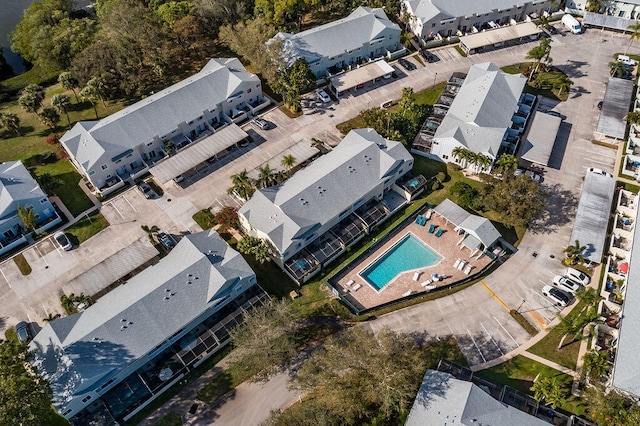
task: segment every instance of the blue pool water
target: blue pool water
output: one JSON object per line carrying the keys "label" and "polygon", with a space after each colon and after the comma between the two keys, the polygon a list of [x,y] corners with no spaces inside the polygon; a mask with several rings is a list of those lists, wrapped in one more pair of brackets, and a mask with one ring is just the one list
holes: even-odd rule
{"label": "blue pool water", "polygon": [[399,241],[368,267],[362,271],[361,276],[371,285],[377,290],[381,290],[385,286],[395,277],[400,273],[405,271],[433,265],[440,260],[440,256],[416,238],[409,234]]}

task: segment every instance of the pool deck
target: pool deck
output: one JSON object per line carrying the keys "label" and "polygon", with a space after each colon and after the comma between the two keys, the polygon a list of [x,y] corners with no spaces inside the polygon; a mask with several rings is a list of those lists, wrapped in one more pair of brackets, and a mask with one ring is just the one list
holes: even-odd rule
{"label": "pool deck", "polygon": [[[452,224],[447,224],[445,220],[434,213],[425,226],[420,226],[414,222],[397,232],[395,236],[379,246],[360,262],[353,265],[351,269],[336,285],[337,289],[358,309],[368,309],[407,296],[409,291],[413,294],[425,292],[425,288],[420,284],[430,279],[435,274],[448,277],[442,280],[430,284],[439,287],[445,287],[476,273],[490,263],[491,259],[484,254],[480,259],[476,259],[477,255],[470,259],[471,251],[465,247],[457,244],[463,237],[455,232]],[[431,266],[404,272],[400,274],[378,292],[360,276],[360,272],[388,250],[392,246],[410,232],[442,257],[439,262]],[[464,268],[460,270],[453,267],[457,259],[462,259],[473,267],[469,275],[464,273]],[[446,231],[439,238],[428,232],[430,224],[435,224]],[[416,271],[421,272],[417,281],[412,280]]]}

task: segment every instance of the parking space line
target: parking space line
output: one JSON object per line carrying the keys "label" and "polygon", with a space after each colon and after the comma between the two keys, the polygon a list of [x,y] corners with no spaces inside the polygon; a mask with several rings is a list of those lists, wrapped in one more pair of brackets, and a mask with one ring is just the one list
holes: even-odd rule
{"label": "parking space line", "polygon": [[480,324],[485,332],[493,343],[498,349],[502,356],[504,353],[491,335],[486,328],[483,323],[480,323]]}
{"label": "parking space line", "polygon": [[481,279],[480,282],[485,289],[505,308],[509,313],[512,310],[492,291]]}
{"label": "parking space line", "polygon": [[37,251],[40,257],[41,257],[45,264],[45,269],[48,269],[49,267],[49,265],[45,258],[42,254],[40,250],[39,249],[38,245],[34,245],[35,250]]}
{"label": "parking space line", "polygon": [[137,214],[138,211],[131,203],[127,198],[126,195],[123,195],[122,197]]}
{"label": "parking space line", "polygon": [[113,201],[110,204],[116,211],[121,217],[124,221],[125,219],[125,217],[124,216],[117,207]]}
{"label": "parking space line", "polygon": [[7,283],[10,289],[11,287],[12,289],[11,283],[10,285],[9,281],[1,268],[0,267],[0,272],[4,278]]}
{"label": "parking space line", "polygon": [[514,338],[503,325],[502,325],[498,319],[494,316],[494,319],[511,339],[516,345],[516,346],[520,346],[519,344]]}
{"label": "parking space line", "polygon": [[466,329],[467,332],[472,342],[478,351],[484,363],[486,360],[480,349],[473,338],[473,337],[468,329]]}

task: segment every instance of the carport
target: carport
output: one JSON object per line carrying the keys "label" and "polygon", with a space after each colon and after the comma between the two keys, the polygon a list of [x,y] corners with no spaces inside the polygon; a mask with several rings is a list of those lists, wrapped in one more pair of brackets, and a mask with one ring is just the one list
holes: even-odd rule
{"label": "carport", "polygon": [[525,38],[532,40],[539,38],[541,31],[533,22],[525,22],[516,25],[512,25],[460,37],[460,47],[468,54],[472,54],[489,46],[496,47],[502,47],[504,43],[516,40],[521,41]]}
{"label": "carport", "polygon": [[583,27],[596,27],[606,29],[616,30],[626,32],[629,26],[635,23],[635,20],[620,17],[589,12],[585,12],[582,22]]}
{"label": "carport", "polygon": [[357,90],[363,87],[366,83],[373,82],[376,80],[394,72],[394,68],[389,65],[385,60],[379,60],[372,63],[362,66],[359,68],[331,78],[329,88],[332,91],[339,97],[347,91],[353,89]]}
{"label": "carport", "polygon": [[549,161],[559,128],[562,120],[558,117],[537,111],[534,115],[530,129],[523,145],[520,157],[527,161],[541,165],[547,166]]}
{"label": "carport", "polygon": [[626,123],[623,119],[629,111],[633,94],[634,85],[634,81],[614,77],[610,77],[608,83],[596,132],[608,137],[619,139],[625,139]]}
{"label": "carport", "polygon": [[161,161],[152,167],[149,171],[161,185],[180,175],[190,170],[206,160],[220,153],[239,142],[248,137],[248,134],[235,124],[231,123],[225,127],[218,130],[213,134],[188,146],[176,154]]}
{"label": "carport", "polygon": [[598,172],[587,171],[583,187],[569,244],[573,244],[577,239],[581,246],[586,246],[586,250],[582,254],[585,260],[591,263],[599,264],[602,260],[614,193],[616,186],[616,181],[611,175]]}

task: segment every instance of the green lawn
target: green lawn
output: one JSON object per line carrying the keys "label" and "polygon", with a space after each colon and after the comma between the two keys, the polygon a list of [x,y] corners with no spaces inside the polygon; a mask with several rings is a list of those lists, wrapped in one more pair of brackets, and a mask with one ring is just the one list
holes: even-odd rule
{"label": "green lawn", "polygon": [[171,412],[154,424],[154,426],[180,426],[183,424],[181,416],[173,412]]}
{"label": "green lawn", "polygon": [[73,244],[78,245],[85,241],[105,228],[110,225],[107,219],[98,211],[96,211],[84,217],[73,225],[66,229],[65,232],[70,235]]}
{"label": "green lawn", "polygon": [[56,193],[70,212],[74,215],[74,217],[91,208],[93,204],[89,198],[79,186],[78,184],[81,179],[81,175],[76,170],[70,161],[62,160],[54,163],[42,165],[36,167],[36,173],[39,175],[46,173],[50,174],[54,177],[62,181],[63,185],[56,191]]}
{"label": "green lawn", "polygon": [[[563,334],[554,328],[541,340],[529,349],[529,352],[537,355],[571,369],[575,370],[577,362],[580,345],[580,341],[571,342],[572,336],[566,338],[562,348],[558,350],[558,346]],[[585,306],[585,302],[579,302],[566,317],[569,319],[579,314]]]}
{"label": "green lawn", "polygon": [[567,391],[567,401],[559,407],[561,410],[572,414],[580,415],[584,414],[585,407],[580,400],[570,395],[573,378],[569,375],[565,374],[545,365],[521,355],[518,355],[510,360],[496,366],[476,372],[477,375],[511,387],[528,394],[533,394],[530,390],[536,375],[540,374],[546,376],[558,376]]}
{"label": "green lawn", "polygon": [[[549,71],[545,72],[539,72],[534,80],[528,81],[524,88],[523,92],[541,96],[560,101],[566,101],[568,98],[568,92],[560,93],[553,88],[553,84],[562,76],[566,74],[558,68],[554,67],[550,67]],[[506,66],[501,68],[504,72],[511,74],[519,74],[531,67],[535,67],[536,63],[534,62],[524,62]]]}
{"label": "green lawn", "polygon": [[197,224],[204,230],[210,229],[217,224],[216,223],[214,216],[210,208],[196,212],[192,217]]}

